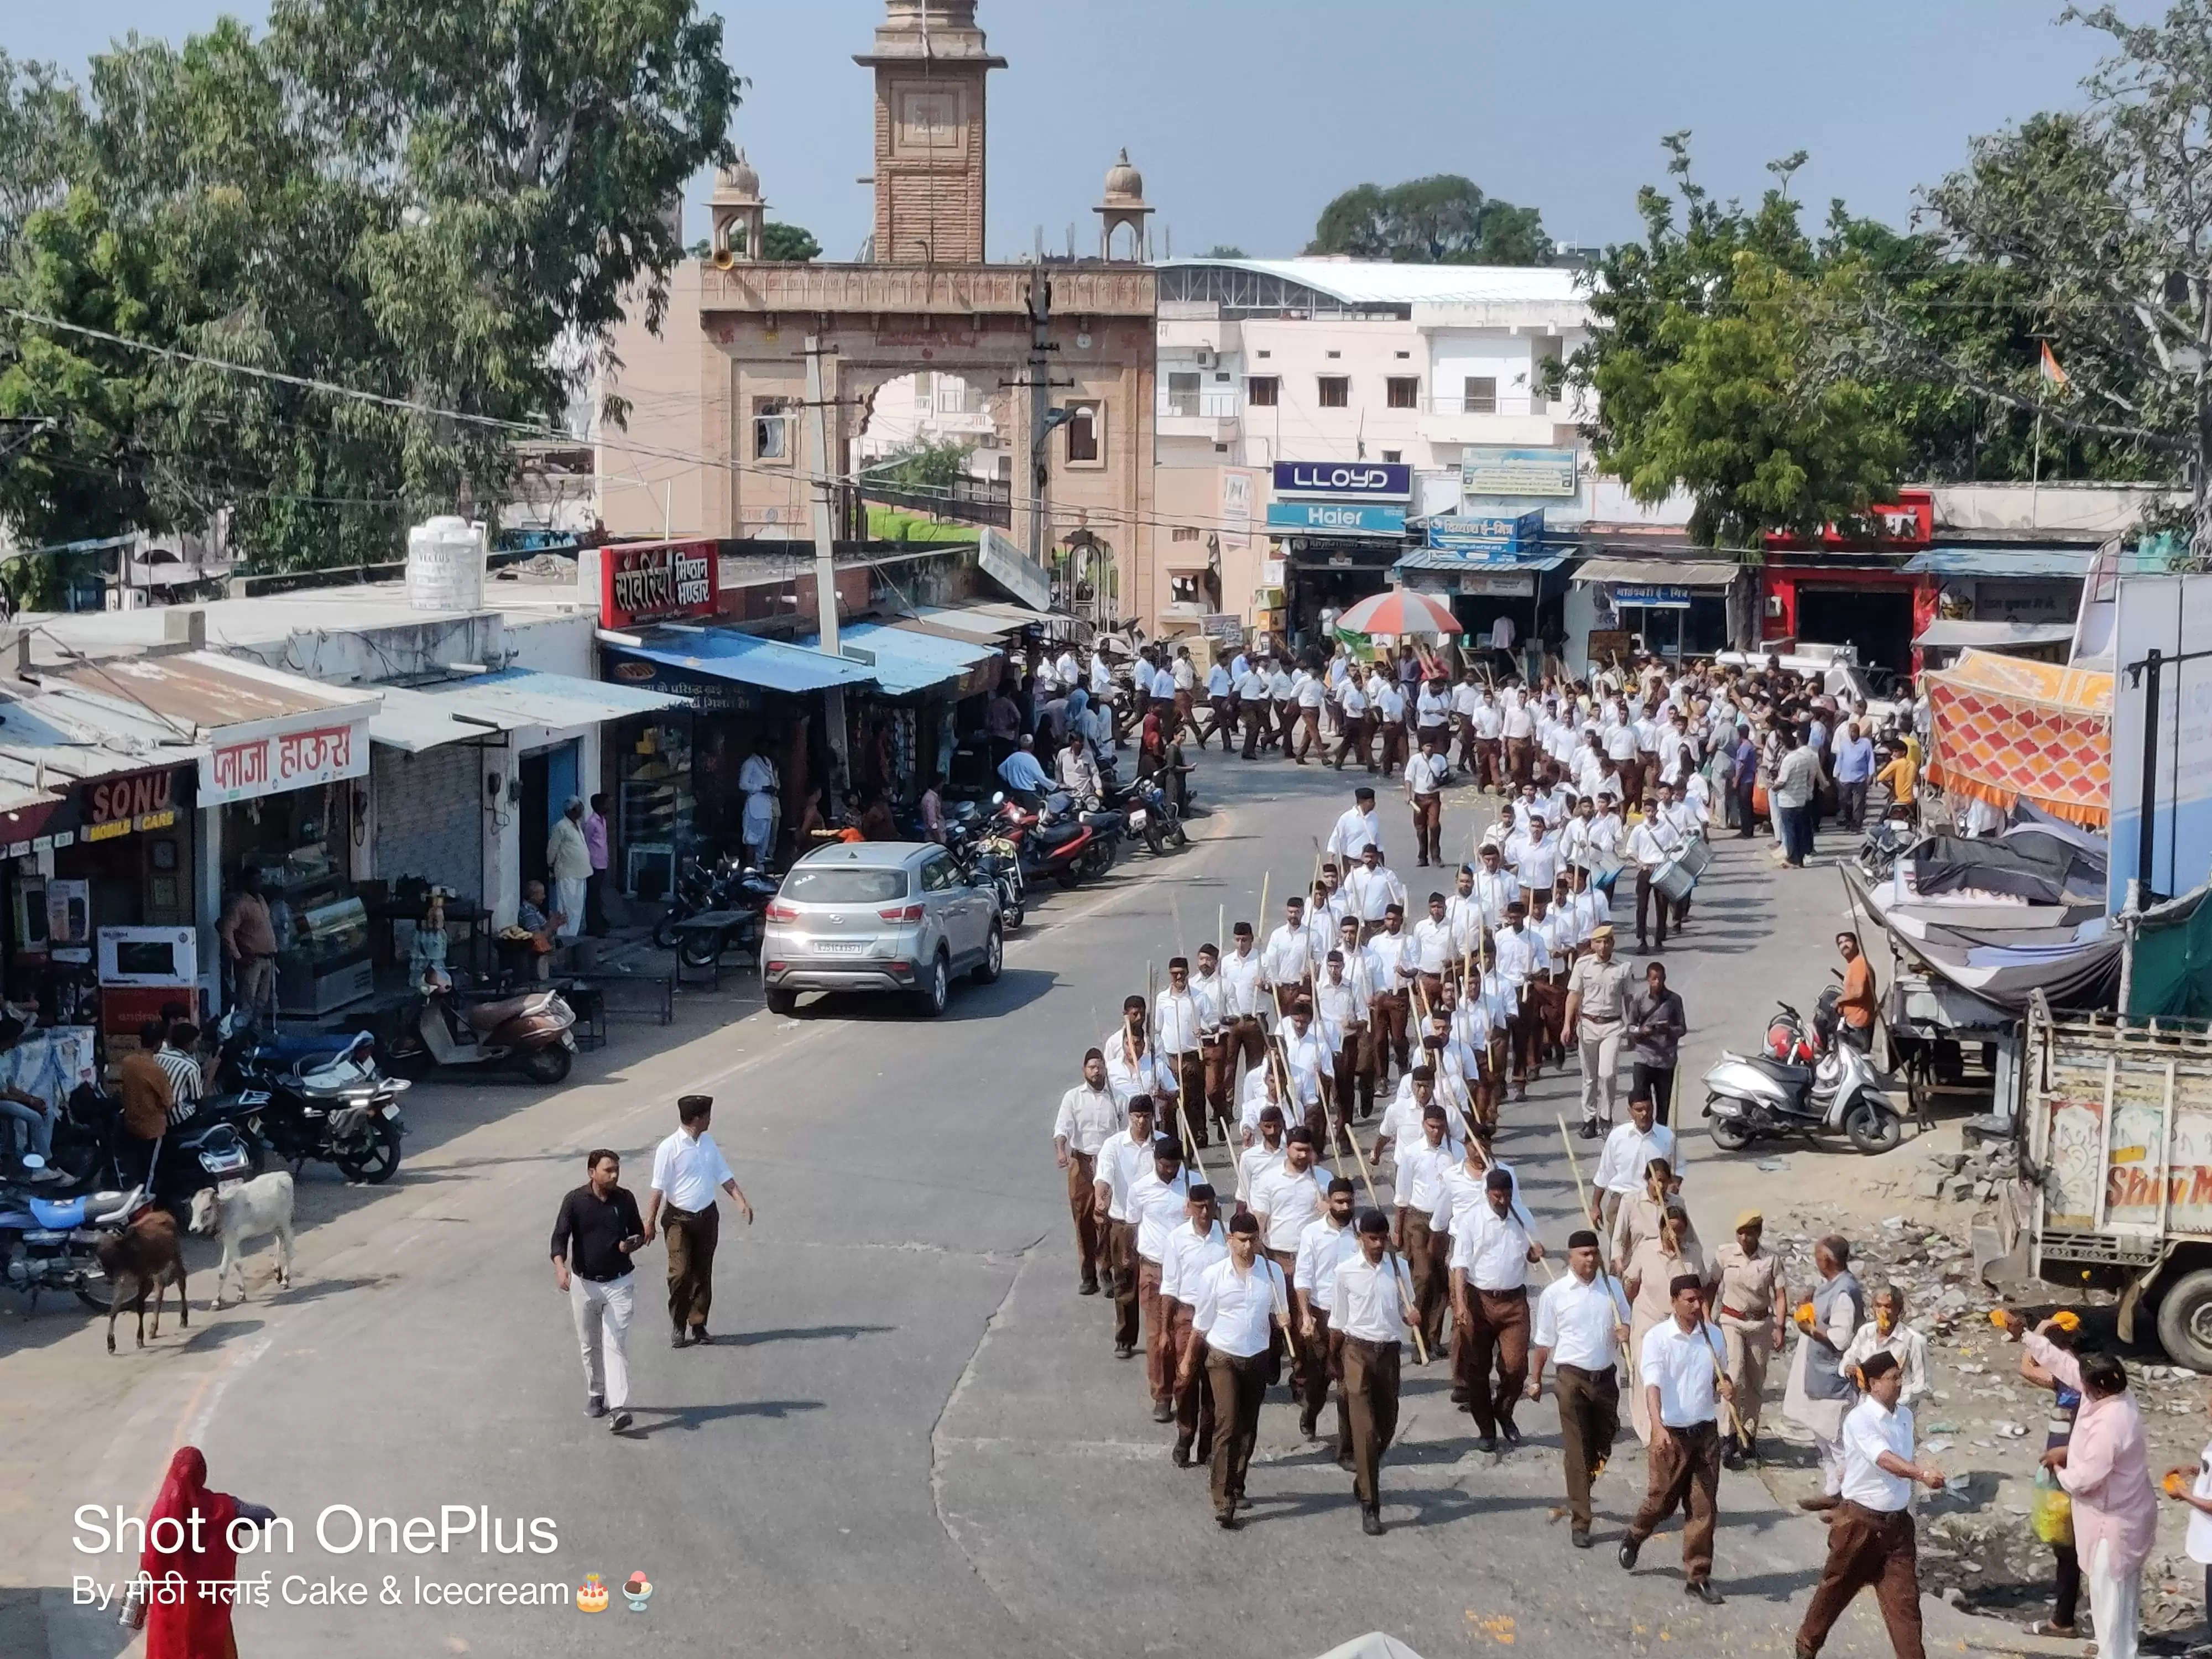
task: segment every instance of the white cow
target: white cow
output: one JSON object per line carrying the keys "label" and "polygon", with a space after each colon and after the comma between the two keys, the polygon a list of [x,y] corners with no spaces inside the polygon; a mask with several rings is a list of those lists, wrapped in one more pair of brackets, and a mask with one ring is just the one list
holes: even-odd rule
{"label": "white cow", "polygon": [[241,1303],[246,1297],[246,1275],[242,1262],[242,1246],[252,1238],[274,1232],[278,1241],[279,1260],[275,1279],[283,1286],[291,1283],[295,1183],[290,1173],[278,1170],[201,1190],[192,1198],[189,1231],[198,1235],[218,1234],[222,1246],[214,1308],[223,1306],[223,1287],[234,1267],[237,1267]]}

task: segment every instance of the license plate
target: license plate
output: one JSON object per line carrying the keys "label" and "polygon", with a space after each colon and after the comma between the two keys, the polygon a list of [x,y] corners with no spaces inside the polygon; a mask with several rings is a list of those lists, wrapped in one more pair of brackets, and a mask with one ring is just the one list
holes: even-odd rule
{"label": "license plate", "polygon": [[871,947],[870,942],[854,940],[817,940],[815,946],[817,954],[828,956],[855,956],[866,954]]}
{"label": "license plate", "polygon": [[1129,827],[1133,830],[1141,830],[1148,821],[1146,812],[1140,809],[1131,811],[1128,820]]}
{"label": "license plate", "polygon": [[399,1116],[399,1108],[395,1104],[388,1103],[380,1108],[380,1115],[388,1121],[397,1121]]}
{"label": "license plate", "polygon": [[228,1154],[204,1154],[200,1158],[204,1170],[208,1174],[218,1176],[234,1173],[246,1168],[250,1160],[243,1152],[234,1152]]}

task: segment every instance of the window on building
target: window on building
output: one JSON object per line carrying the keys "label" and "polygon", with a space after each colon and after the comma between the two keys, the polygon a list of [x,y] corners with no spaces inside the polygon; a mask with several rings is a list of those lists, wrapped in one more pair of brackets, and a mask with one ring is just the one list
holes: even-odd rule
{"label": "window on building", "polygon": [[788,461],[791,458],[793,406],[788,399],[769,398],[754,399],[753,429],[753,458],[758,461]]}
{"label": "window on building", "polygon": [[1382,461],[1387,465],[1395,465],[1402,462],[1402,450],[1386,449],[1382,452]]}
{"label": "window on building", "polygon": [[1393,376],[1387,379],[1387,407],[1395,410],[1413,410],[1418,407],[1420,381],[1417,376]]}
{"label": "window on building", "polygon": [[1322,408],[1344,409],[1349,406],[1349,377],[1324,375],[1317,378],[1318,405]]}
{"label": "window on building", "polygon": [[1066,436],[1065,459],[1069,465],[1103,465],[1103,404],[1094,400],[1071,404],[1067,407],[1074,412],[1063,428]]}
{"label": "window on building", "polygon": [[1226,371],[1217,371],[1214,375],[1214,381],[1218,384],[1227,384],[1231,382],[1233,377]]}
{"label": "window on building", "polygon": [[1496,414],[1498,404],[1498,383],[1495,376],[1466,377],[1463,388],[1463,412],[1469,414]]}
{"label": "window on building", "polygon": [[1246,396],[1248,405],[1254,407],[1274,407],[1278,405],[1279,381],[1277,376],[1249,376],[1246,381]]}
{"label": "window on building", "polygon": [[[1196,573],[1171,573],[1170,576],[1170,601],[1172,605],[1196,607],[1201,604],[1200,577]],[[1181,532],[1177,532],[1177,539],[1181,539]]]}
{"label": "window on building", "polygon": [[1194,418],[1200,415],[1201,379],[1197,371],[1171,371],[1169,375],[1169,413],[1171,416]]}
{"label": "window on building", "polygon": [[1410,351],[1405,350],[1398,350],[1394,354],[1396,360],[1403,361],[1410,359]]}
{"label": "window on building", "polygon": [[1200,532],[1194,526],[1173,526],[1171,536],[1172,541],[1176,543],[1194,542],[1199,538]]}
{"label": "window on building", "polygon": [[1330,349],[1326,352],[1327,358],[1330,360],[1340,360],[1342,355],[1340,349]]}
{"label": "window on building", "polygon": [[1272,350],[1264,349],[1257,351],[1256,355],[1259,359],[1265,360],[1272,357]]}
{"label": "window on building", "polygon": [[933,404],[935,395],[935,376],[933,371],[916,371],[913,377],[915,398],[919,405],[927,407]]}

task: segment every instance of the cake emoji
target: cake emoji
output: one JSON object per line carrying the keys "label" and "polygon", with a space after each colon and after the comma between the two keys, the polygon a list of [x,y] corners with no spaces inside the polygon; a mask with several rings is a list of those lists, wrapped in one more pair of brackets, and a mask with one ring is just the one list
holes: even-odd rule
{"label": "cake emoji", "polygon": [[635,1571],[627,1580],[623,1589],[630,1611],[641,1613],[645,1611],[653,1592],[653,1587],[642,1571]]}
{"label": "cake emoji", "polygon": [[579,1610],[587,1613],[596,1613],[606,1610],[609,1605],[609,1594],[600,1576],[595,1573],[588,1575],[577,1591],[576,1604]]}

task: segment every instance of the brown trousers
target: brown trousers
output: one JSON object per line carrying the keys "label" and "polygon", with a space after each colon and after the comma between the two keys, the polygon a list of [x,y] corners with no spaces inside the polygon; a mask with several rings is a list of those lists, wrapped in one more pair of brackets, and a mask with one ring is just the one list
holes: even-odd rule
{"label": "brown trousers", "polygon": [[1231,752],[1233,738],[1239,726],[1240,700],[1233,692],[1211,701],[1209,706],[1211,726],[1200,739],[1198,746],[1202,750],[1212,737],[1218,734],[1224,754]]}
{"label": "brown trousers", "polygon": [[1254,1449],[1269,1363],[1267,1350],[1247,1358],[1234,1357],[1217,1350],[1208,1350],[1207,1378],[1215,1426],[1211,1467],[1211,1491],[1217,1515],[1227,1514],[1244,1498],[1246,1477]]}
{"label": "brown trousers", "polygon": [[1470,1284],[1467,1289],[1468,1322],[1454,1332],[1453,1381],[1469,1393],[1468,1407],[1482,1435],[1494,1435],[1501,1424],[1511,1424],[1527,1380],[1531,1321],[1526,1289],[1499,1292],[1486,1291]]}
{"label": "brown trousers", "polygon": [[1135,1224],[1128,1222],[1108,1220],[1108,1255],[1112,1299],[1115,1309],[1114,1339],[1116,1347],[1134,1347],[1139,1334],[1139,1310]]}
{"label": "brown trousers", "polygon": [[1817,1655],[1837,1620],[1863,1588],[1873,1587],[1896,1659],[1925,1659],[1917,1577],[1917,1542],[1911,1511],[1877,1512],[1845,1499],[1831,1514],[1826,1563],[1795,1642],[1799,1654]]}
{"label": "brown trousers", "polygon": [[1086,1285],[1097,1284],[1103,1253],[1103,1224],[1097,1208],[1095,1157],[1070,1149],[1067,1178],[1069,1206],[1079,1253],[1081,1282]]}
{"label": "brown trousers", "polygon": [[1617,1371],[1613,1366],[1596,1373],[1575,1366],[1559,1365],[1554,1371],[1554,1391],[1559,1410],[1565,1480],[1572,1527],[1586,1532],[1592,1524],[1591,1489],[1595,1470],[1608,1459],[1619,1430],[1620,1399]]}
{"label": "brown trousers", "polygon": [[[1318,708],[1298,706],[1296,712],[1297,724],[1297,748],[1295,758],[1298,763],[1304,764],[1313,748],[1322,742],[1319,726],[1320,712]],[[1291,750],[1286,728],[1285,753]]]}
{"label": "brown trousers", "polygon": [[[1285,1370],[1293,1397],[1304,1400],[1307,1387],[1307,1370],[1314,1357],[1309,1353],[1309,1345],[1301,1338],[1297,1342],[1294,1354],[1286,1353],[1287,1360]],[[1264,1249],[1261,1253],[1281,1269],[1285,1284],[1290,1284],[1294,1273],[1296,1252]]]}
{"label": "brown trousers", "polygon": [[1408,732],[1402,720],[1380,720],[1381,748],[1376,764],[1378,770],[1389,775],[1404,764],[1408,752]]}
{"label": "brown trousers", "polygon": [[1474,740],[1477,770],[1481,789],[1501,788],[1504,776],[1501,740],[1498,738],[1478,738]]}
{"label": "brown trousers", "polygon": [[1417,843],[1417,862],[1423,864],[1442,865],[1444,860],[1441,849],[1442,820],[1442,801],[1440,794],[1416,794],[1412,802],[1413,824]]}
{"label": "brown trousers", "polygon": [[1378,1082],[1386,1073],[1387,1060],[1393,1055],[1401,1073],[1407,1069],[1409,1061],[1408,1020],[1410,1003],[1409,993],[1394,990],[1377,996],[1372,1005],[1374,1068]]}
{"label": "brown trousers", "polygon": [[[1195,1440],[1194,1455],[1202,1462],[1210,1458],[1214,1436],[1214,1415],[1206,1372],[1202,1368],[1194,1370],[1190,1383],[1174,1395],[1177,1444],[1189,1449]],[[1178,1300],[1166,1299],[1171,1376],[1177,1373],[1196,1340],[1194,1306]]]}
{"label": "brown trousers", "polygon": [[1180,1143],[1182,1137],[1180,1124],[1188,1124],[1194,1143],[1201,1148],[1209,1145],[1209,1126],[1203,1103],[1208,1097],[1208,1081],[1205,1055],[1200,1049],[1191,1049],[1174,1057],[1172,1063],[1178,1091],[1172,1113],[1159,1132]]}
{"label": "brown trousers", "polygon": [[1406,1258],[1413,1285],[1416,1317],[1428,1352],[1432,1356],[1443,1352],[1445,1322],[1449,1309],[1449,1278],[1445,1265],[1449,1235],[1433,1231],[1429,1214],[1409,1206],[1400,1208],[1399,1246]]}
{"label": "brown trousers", "polygon": [[719,1234],[719,1209],[712,1204],[701,1212],[688,1212],[666,1205],[661,1213],[661,1225],[667,1254],[668,1306],[672,1326],[678,1331],[702,1332],[706,1327],[712,1299],[712,1269]]}
{"label": "brown trousers", "polygon": [[[1301,1333],[1300,1349],[1309,1356],[1299,1397],[1303,1414],[1317,1421],[1328,1401],[1330,1381],[1337,1373],[1337,1358],[1340,1340],[1329,1328],[1329,1310],[1309,1304],[1316,1334],[1310,1342]],[[1347,1430],[1345,1398],[1340,1389],[1338,1401],[1339,1435],[1340,1443]]]}
{"label": "brown trousers", "polygon": [[1337,1054],[1334,1080],[1334,1096],[1340,1115],[1347,1115],[1346,1109],[1356,1102],[1358,1119],[1364,1120],[1370,1116],[1374,1109],[1376,1068],[1366,1026],[1352,1024],[1346,1029],[1343,1048]]}
{"label": "brown trousers", "polygon": [[1686,1576],[1693,1582],[1709,1577],[1713,1563],[1721,1446],[1717,1424],[1711,1420],[1680,1428],[1668,1428],[1664,1443],[1654,1443],[1648,1455],[1649,1483],[1646,1496],[1628,1528],[1628,1538],[1640,1546],[1679,1505],[1686,1516],[1681,1556]]}
{"label": "brown trousers", "polygon": [[1368,772],[1376,770],[1372,752],[1372,731],[1374,718],[1371,714],[1363,714],[1343,721],[1340,738],[1332,763],[1340,770],[1348,757],[1357,757]]}
{"label": "brown trousers", "polygon": [[1268,735],[1268,705],[1261,702],[1240,704],[1240,712],[1244,731],[1243,757],[1249,760],[1256,758],[1259,747],[1264,737]]}
{"label": "brown trousers", "polygon": [[1169,1340],[1160,1291],[1162,1264],[1139,1255],[1137,1270],[1138,1299],[1142,1322],[1149,1398],[1156,1404],[1170,1401],[1172,1388]]}
{"label": "brown trousers", "polygon": [[1232,1132],[1236,1116],[1231,1107],[1237,1079],[1237,1064],[1239,1045],[1225,1035],[1206,1041],[1202,1046],[1205,1097],[1211,1117],[1219,1124],[1225,1139]]}
{"label": "brown trousers", "polygon": [[1479,740],[1475,735],[1472,722],[1462,717],[1456,722],[1459,750],[1458,767],[1480,783],[1480,779]]}
{"label": "brown trousers", "polygon": [[1372,1509],[1379,1505],[1379,1463],[1394,1439],[1399,1415],[1401,1344],[1355,1338],[1341,1339],[1341,1409],[1346,1419],[1349,1449],[1355,1465],[1355,1492],[1363,1507]]}
{"label": "brown trousers", "polygon": [[1512,787],[1516,790],[1522,784],[1530,781],[1531,740],[1524,738],[1508,738],[1504,739],[1505,769]]}

